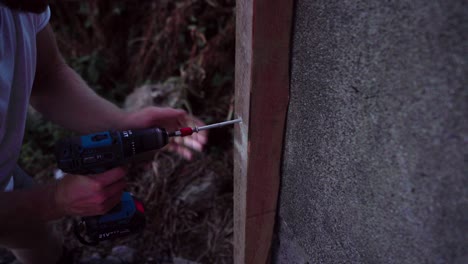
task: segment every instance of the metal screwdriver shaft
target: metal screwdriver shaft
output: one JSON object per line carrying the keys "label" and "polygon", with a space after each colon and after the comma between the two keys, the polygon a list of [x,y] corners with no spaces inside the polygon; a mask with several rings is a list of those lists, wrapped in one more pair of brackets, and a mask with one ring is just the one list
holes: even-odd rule
{"label": "metal screwdriver shaft", "polygon": [[185,136],[191,135],[195,132],[197,133],[200,131],[211,129],[228,125],[242,122],[242,120],[240,119],[234,119],[236,120],[227,121],[213,124],[199,127],[194,126],[196,127],[191,128],[191,127],[182,128],[176,131],[169,133],[169,137],[180,136],[184,137]]}
{"label": "metal screwdriver shaft", "polygon": [[196,127],[198,131],[196,132],[200,131],[215,128],[224,126],[232,124],[239,123],[243,120],[239,119],[236,119],[236,120],[227,121],[213,124],[199,127],[198,128]]}

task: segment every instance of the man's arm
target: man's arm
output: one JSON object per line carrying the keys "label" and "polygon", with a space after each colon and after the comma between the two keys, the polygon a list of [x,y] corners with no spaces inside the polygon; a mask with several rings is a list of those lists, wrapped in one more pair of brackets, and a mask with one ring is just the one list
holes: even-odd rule
{"label": "man's arm", "polygon": [[43,114],[46,118],[63,126],[71,130],[83,133],[102,131],[110,129],[120,129],[120,124],[125,116],[124,112],[113,104],[97,95],[82,79],[79,75],[66,64],[59,51],[55,40],[54,33],[49,25],[37,34],[37,61],[36,74],[31,96],[31,103],[34,108]]}
{"label": "man's arm", "polygon": [[[144,128],[158,126],[171,131],[187,125],[204,125],[198,119],[188,116],[185,111],[169,108],[149,107],[133,113],[127,113],[96,94],[82,79],[77,73],[66,64],[58,49],[52,29],[49,24],[45,29],[40,32],[37,37],[37,64],[36,75],[31,97],[31,103],[34,108],[43,114],[46,118],[67,128],[82,133],[87,133],[114,129],[118,130]],[[201,151],[207,140],[206,131],[202,131],[197,137],[172,140],[167,149],[178,153],[189,160],[192,156],[192,150]]]}
{"label": "man's arm", "polygon": [[[113,129],[141,128],[153,126],[159,126],[172,130],[187,122],[187,115],[184,111],[167,108],[150,107],[133,113],[126,113],[94,93],[78,75],[66,65],[58,50],[51,28],[48,26],[37,35],[37,64],[35,80],[31,97],[31,104],[47,118],[72,130],[83,133]],[[84,176],[78,175],[67,175],[55,185],[35,186],[30,189],[10,192],[0,192],[0,245],[14,247],[21,242],[21,237],[26,237],[32,226],[40,222],[44,222],[60,218],[65,215],[84,216],[103,214],[119,202],[122,192],[126,185],[124,177],[126,172],[119,167],[100,174]],[[203,133],[195,140],[171,143],[170,148],[190,159],[191,152],[182,145],[189,145],[192,149],[200,150],[206,141],[206,137]]]}
{"label": "man's arm", "polygon": [[[11,247],[20,247],[29,233],[33,231],[38,224],[57,219],[66,215],[85,216],[103,214],[117,204],[126,185],[125,172],[122,168],[116,168],[100,174],[84,176],[78,175],[67,175],[61,180],[51,185],[37,185],[25,190],[17,190],[10,192],[0,192],[0,245]],[[31,103],[48,118],[76,131],[83,132],[115,128],[116,123],[123,114],[120,109],[96,95],[65,63],[58,52],[52,32],[49,26],[37,35],[37,66],[36,77],[32,93]]]}
{"label": "man's arm", "polygon": [[23,243],[28,233],[35,229],[39,225],[52,220],[58,219],[66,215],[79,216],[86,216],[103,214],[109,210],[119,202],[123,190],[126,186],[125,176],[126,172],[123,168],[116,168],[100,174],[84,176],[78,175],[67,175],[55,184],[45,185],[37,185],[25,190],[18,190],[10,192],[0,192],[0,245],[11,247],[16,247]]}

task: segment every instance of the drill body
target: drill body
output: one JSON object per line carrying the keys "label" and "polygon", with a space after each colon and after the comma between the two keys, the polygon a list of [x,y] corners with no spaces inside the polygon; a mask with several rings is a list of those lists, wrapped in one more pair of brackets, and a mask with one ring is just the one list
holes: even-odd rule
{"label": "drill body", "polygon": [[[157,128],[151,128],[149,129],[119,131],[109,131],[90,134],[82,136],[73,137],[61,140],[56,145],[55,153],[57,161],[58,168],[67,173],[83,175],[101,173],[116,167],[121,166],[131,161],[136,158],[141,154],[162,148],[167,145],[169,136],[165,129]],[[75,233],[77,237],[83,244],[96,245],[99,241],[106,240],[134,233],[142,230],[145,226],[144,209],[143,204],[130,194],[125,192],[121,198],[121,203],[115,207],[105,215],[86,217],[83,218],[79,225],[75,225]],[[85,233],[86,239],[80,234]],[[83,230],[79,230],[80,226]]]}
{"label": "drill body", "polygon": [[157,128],[151,128],[149,129],[119,131],[109,131],[96,133],[75,137],[64,139],[57,143],[55,152],[57,160],[58,168],[67,173],[84,175],[100,173],[116,167],[121,166],[135,158],[140,154],[162,148],[168,143],[168,134],[165,129]]}

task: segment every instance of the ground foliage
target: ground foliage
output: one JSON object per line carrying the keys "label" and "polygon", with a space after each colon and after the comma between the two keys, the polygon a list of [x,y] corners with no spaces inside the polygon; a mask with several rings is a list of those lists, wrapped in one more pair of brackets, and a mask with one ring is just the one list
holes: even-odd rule
{"label": "ground foliage", "polygon": [[[121,106],[126,98],[135,88],[145,84],[162,83],[169,79],[177,78],[185,84],[179,105],[208,123],[222,121],[232,116],[233,93],[235,4],[234,0],[203,0],[153,1],[110,0],[90,1],[58,1],[51,5],[52,15],[51,23],[56,33],[58,44],[68,63],[102,96]],[[62,225],[65,231],[67,245],[77,249],[77,255],[88,256],[95,251],[106,256],[114,244],[125,244],[137,249],[137,263],[157,263],[178,256],[202,263],[232,263],[232,128],[212,130],[206,151],[196,156],[191,162],[185,161],[173,154],[164,152],[157,153],[152,162],[132,166],[130,173],[130,190],[146,203],[148,224],[144,234],[103,244],[97,248],[84,247],[78,244],[71,234],[71,219],[64,221]],[[51,181],[55,164],[52,152],[56,140],[70,133],[44,120],[40,115],[32,112],[28,120],[20,162],[26,171],[41,181]]]}

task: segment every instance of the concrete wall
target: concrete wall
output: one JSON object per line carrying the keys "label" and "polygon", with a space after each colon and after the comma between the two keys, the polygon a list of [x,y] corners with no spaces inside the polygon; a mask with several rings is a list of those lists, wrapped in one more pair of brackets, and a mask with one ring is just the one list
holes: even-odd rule
{"label": "concrete wall", "polygon": [[436,1],[416,0],[411,1],[297,0],[296,5],[291,66],[291,102],[288,114],[276,242],[272,258],[279,263],[468,263],[468,9],[467,0]]}

